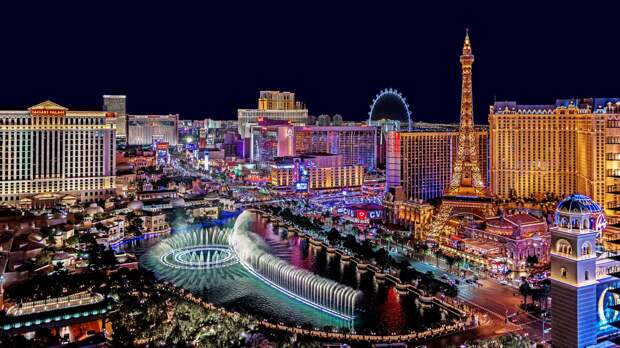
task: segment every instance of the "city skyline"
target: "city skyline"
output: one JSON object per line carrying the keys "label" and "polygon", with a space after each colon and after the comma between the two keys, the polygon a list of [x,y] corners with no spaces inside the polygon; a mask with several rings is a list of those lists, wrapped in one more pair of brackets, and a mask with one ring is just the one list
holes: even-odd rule
{"label": "city skyline", "polygon": [[[183,119],[234,119],[237,108],[254,108],[256,91],[269,89],[294,91],[308,107],[310,114],[342,114],[346,120],[365,120],[373,97],[382,89],[391,87],[400,90],[411,105],[414,121],[457,122],[460,91],[458,49],[465,28],[469,26],[478,63],[475,68],[474,116],[477,124],[487,124],[488,107],[496,100],[517,100],[529,104],[551,103],[557,98],[611,96],[616,75],[611,21],[582,18],[576,26],[554,26],[552,18],[572,18],[574,10],[539,4],[535,11],[506,6],[498,11],[502,16],[490,15],[482,8],[454,8],[453,14],[430,6],[420,9],[403,3],[380,9],[362,5],[352,9],[345,5],[305,7],[283,9],[274,4],[274,10],[259,9],[237,13],[226,5],[205,9],[159,8],[155,6],[144,9],[137,5],[123,6],[122,11],[114,11],[115,6],[105,7],[81,17],[79,8],[56,4],[27,9],[13,4],[8,10],[13,13],[2,25],[7,33],[21,14],[28,14],[29,26],[20,28],[20,36],[6,37],[7,51],[24,53],[4,56],[5,66],[30,67],[3,70],[4,87],[0,88],[0,107],[12,109],[50,99],[77,109],[99,109],[103,93],[128,95],[127,112],[144,114],[179,113]],[[43,50],[54,52],[59,46],[74,54],[47,54],[44,63],[34,58]],[[608,54],[571,54],[585,47]],[[54,26],[45,25],[53,17]]]}
{"label": "city skyline", "polygon": [[617,89],[614,6],[567,7],[544,3],[537,6],[391,3],[355,4],[254,3],[128,4],[110,0],[95,8],[68,3],[5,6],[0,28],[4,34],[0,94],[0,347],[110,346],[282,347],[365,346],[600,348],[620,346],[620,100]]}

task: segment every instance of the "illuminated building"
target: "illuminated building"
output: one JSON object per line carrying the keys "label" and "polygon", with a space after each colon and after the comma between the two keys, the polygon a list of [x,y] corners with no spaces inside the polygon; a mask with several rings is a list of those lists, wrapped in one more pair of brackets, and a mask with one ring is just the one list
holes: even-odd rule
{"label": "illuminated building", "polygon": [[385,211],[385,219],[387,223],[397,225],[409,227],[415,227],[415,232],[420,228],[425,228],[431,220],[435,208],[432,205],[421,200],[407,200],[404,194],[402,187],[395,187],[386,192],[382,203]]}
{"label": "illuminated building", "polygon": [[385,165],[386,161],[386,141],[387,133],[391,131],[400,131],[400,121],[387,119],[373,120],[372,119],[368,121],[369,125],[377,127],[376,141],[377,153],[377,165]]}
{"label": "illuminated building", "polygon": [[619,208],[620,204],[620,99],[597,98],[576,100],[557,100],[555,105],[520,105],[515,102],[497,102],[491,107],[489,116],[491,155],[491,189],[499,197],[521,196],[526,197],[541,195],[550,192],[561,196],[574,192],[585,194],[605,208],[605,212],[611,223],[620,222]]}
{"label": "illuminated building", "polygon": [[460,59],[462,76],[460,121],[458,133],[457,150],[452,165],[452,174],[438,213],[429,227],[428,239],[438,242],[440,237],[444,238],[452,234],[454,227],[458,226],[458,221],[465,217],[481,220],[496,214],[492,196],[487,192],[487,183],[484,177],[485,170],[481,165],[482,154],[479,134],[474,126],[473,101],[472,69],[474,61],[470,39],[467,31],[465,38],[462,53]]}
{"label": "illuminated building", "polygon": [[106,199],[115,192],[115,121],[114,114],[100,111],[73,111],[50,101],[45,101],[26,110],[20,111],[0,111],[0,203],[25,207],[32,206],[53,206],[65,195],[73,196],[84,201],[93,201]]}
{"label": "illuminated building", "polygon": [[291,156],[295,154],[293,128],[288,121],[277,121],[265,119],[259,119],[258,124],[250,126],[250,133],[251,137],[250,142],[251,146],[250,151],[250,161],[256,163],[261,167],[266,166],[276,157]]}
{"label": "illuminated building", "polygon": [[165,142],[172,146],[178,145],[178,132],[179,114],[170,114],[168,115],[128,115],[128,128],[127,143],[130,145],[151,145],[154,143]]}
{"label": "illuminated building", "polygon": [[[446,129],[442,131],[437,129],[428,130],[424,129],[410,132],[388,132],[386,136],[386,189],[402,187],[406,200],[428,200],[441,197],[451,182],[454,160],[457,156],[458,131]],[[479,165],[486,181],[488,148],[487,143],[488,135],[485,130],[480,129],[475,132],[479,149]]]}
{"label": "illuminated building", "polygon": [[292,189],[297,192],[304,192],[316,190],[333,190],[345,188],[353,188],[360,187],[363,182],[363,168],[360,166],[348,166],[342,165],[342,159],[341,155],[319,154],[305,155],[277,158],[271,166],[271,185],[278,188]]}
{"label": "illuminated building", "polygon": [[8,307],[0,322],[1,328],[5,334],[13,334],[34,335],[37,330],[48,329],[52,335],[61,338],[67,343],[78,341],[90,333],[101,333],[112,329],[107,315],[115,309],[115,302],[112,298],[97,293],[84,291],[66,296],[46,299],[32,302],[22,302]]}
{"label": "illuminated building", "polygon": [[492,249],[497,249],[497,254],[488,256],[501,260],[500,264],[513,272],[510,274],[517,277],[520,271],[526,271],[527,260],[528,256],[536,256],[540,264],[547,264],[549,260],[549,252],[550,238],[546,221],[542,219],[523,211],[486,219],[484,224],[472,224],[464,229],[463,250],[468,253],[467,247],[470,241],[480,244],[484,243]]}
{"label": "illuminated building", "polygon": [[110,112],[114,112],[116,115],[116,136],[120,138],[125,138],[127,133],[127,123],[126,100],[126,95],[103,95],[104,102],[103,107],[103,111]]}
{"label": "illuminated building", "polygon": [[295,142],[295,150],[296,154],[327,153],[341,155],[345,166],[351,166],[358,165],[368,169],[376,168],[377,150],[377,127],[371,126],[297,126],[294,128]]}
{"label": "illuminated building", "polygon": [[282,120],[289,121],[294,124],[306,124],[308,117],[308,110],[299,102],[295,100],[295,94],[290,92],[270,91],[261,91],[258,101],[258,109],[238,109],[238,130],[240,135],[244,138],[250,138],[249,130],[250,132],[249,124],[258,122],[259,118],[274,120]]}
{"label": "illuminated building", "polygon": [[[597,285],[601,282],[613,281],[606,264],[610,264],[603,257],[597,258],[596,246],[597,236],[605,227],[605,219],[601,208],[588,197],[581,195],[570,195],[558,204],[555,216],[555,225],[550,229],[552,242],[551,261],[551,295],[553,303],[552,308],[552,342],[555,347],[578,348],[593,346],[597,343],[597,334],[606,323],[605,306],[604,290],[601,294],[604,300],[597,304]],[[617,272],[616,265],[609,267],[613,272]],[[603,269],[599,270],[602,265]]]}

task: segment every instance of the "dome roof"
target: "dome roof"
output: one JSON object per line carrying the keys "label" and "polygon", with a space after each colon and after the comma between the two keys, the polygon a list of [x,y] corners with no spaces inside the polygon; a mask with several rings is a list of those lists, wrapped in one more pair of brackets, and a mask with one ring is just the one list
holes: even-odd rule
{"label": "dome roof", "polygon": [[127,206],[128,209],[132,211],[137,210],[142,210],[144,206],[143,202],[138,200],[133,200],[135,201],[131,201]]}
{"label": "dome roof", "polygon": [[93,216],[98,213],[103,213],[104,211],[105,210],[101,207],[96,204],[98,203],[91,203],[89,207],[86,209],[86,213],[91,216]]}
{"label": "dome roof", "polygon": [[555,212],[562,213],[587,214],[591,214],[602,213],[602,208],[589,197],[584,195],[576,194],[571,194],[562,200],[558,205]]}
{"label": "dome roof", "polygon": [[185,207],[185,203],[184,199],[180,198],[172,199],[170,203],[172,207]]}

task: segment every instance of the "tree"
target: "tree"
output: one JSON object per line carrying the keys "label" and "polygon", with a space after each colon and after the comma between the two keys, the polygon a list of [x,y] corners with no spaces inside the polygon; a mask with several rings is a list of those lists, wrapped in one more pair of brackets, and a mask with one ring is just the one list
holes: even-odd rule
{"label": "tree", "polygon": [[77,235],[74,235],[65,240],[65,246],[72,247],[78,244],[79,240],[79,239]]}
{"label": "tree", "polygon": [[350,235],[346,235],[346,236],[343,243],[344,247],[354,252],[357,252],[359,249],[359,244],[357,241],[355,236],[348,234]]}
{"label": "tree", "polygon": [[379,248],[375,253],[375,259],[377,263],[378,266],[383,270],[387,269],[390,263],[391,256],[389,254],[384,248]]}
{"label": "tree", "polygon": [[360,248],[360,254],[367,260],[373,257],[374,252],[373,251],[371,242],[368,240],[364,240]]}
{"label": "tree", "polygon": [[519,288],[519,293],[523,296],[524,300],[524,306],[527,306],[527,297],[531,294],[532,290],[529,284],[525,279],[526,278],[522,278],[522,282]]}
{"label": "tree", "polygon": [[56,245],[56,229],[51,227],[41,227],[40,233],[44,239],[45,237],[47,245],[51,248],[54,249]]}
{"label": "tree", "polygon": [[329,241],[330,245],[334,245],[341,237],[340,234],[337,229],[333,228],[331,228],[327,235],[327,240]]}
{"label": "tree", "polygon": [[448,272],[451,273],[452,273],[452,267],[456,262],[457,260],[455,256],[445,254],[444,259],[446,260],[446,264],[448,264]]}
{"label": "tree", "polygon": [[436,267],[439,268],[439,258],[444,255],[443,254],[442,250],[437,246],[433,248],[432,251],[434,253],[436,260]]}
{"label": "tree", "polygon": [[536,265],[537,265],[539,261],[537,256],[535,255],[531,255],[526,258],[526,265],[530,268],[531,268]]}
{"label": "tree", "polygon": [[126,232],[131,234],[135,236],[138,236],[142,234],[144,230],[144,222],[141,218],[136,216],[137,217],[134,217],[130,218],[129,223],[126,229]]}

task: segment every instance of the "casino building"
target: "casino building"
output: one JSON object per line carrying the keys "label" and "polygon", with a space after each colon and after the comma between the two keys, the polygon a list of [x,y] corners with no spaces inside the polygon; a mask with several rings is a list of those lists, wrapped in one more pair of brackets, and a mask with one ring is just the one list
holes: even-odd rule
{"label": "casino building", "polygon": [[171,146],[176,146],[178,143],[178,134],[179,114],[169,114],[167,115],[129,115],[127,120],[128,126],[127,144],[132,145],[151,145],[155,143],[163,142],[167,143]]}
{"label": "casino building", "polygon": [[52,206],[64,200],[71,201],[77,198],[83,201],[94,201],[107,198],[115,192],[115,114],[99,111],[72,111],[49,100],[24,110],[10,111],[0,111],[0,204],[19,206],[23,208]]}
{"label": "casino building", "polygon": [[329,153],[342,155],[344,165],[349,166],[361,166],[365,169],[371,169],[376,168],[377,162],[377,137],[378,127],[372,126],[294,126],[295,150],[297,154],[321,153]]}
{"label": "casino building", "polygon": [[282,120],[289,121],[293,124],[306,124],[308,117],[308,111],[302,103],[295,100],[295,93],[284,91],[260,91],[257,109],[238,109],[238,131],[242,138],[250,138],[250,125],[257,123],[259,119]]}
{"label": "casino building", "polygon": [[490,108],[489,121],[491,191],[496,195],[503,198],[511,196],[527,197],[545,194],[549,192],[562,196],[578,191],[589,196],[604,209],[609,222],[613,224],[620,222],[620,98],[586,98],[584,99],[558,99],[554,104],[544,105],[524,105],[511,101],[494,103]]}
{"label": "casino building", "polygon": [[[386,191],[397,189],[402,189],[406,200],[429,200],[443,196],[446,188],[451,182],[453,163],[456,157],[458,148],[458,130],[446,128],[444,129],[417,129],[406,132],[388,132],[386,138]],[[488,132],[480,128],[475,132],[479,149],[479,164],[483,181],[488,184]]]}
{"label": "casino building", "polygon": [[358,189],[362,186],[364,173],[362,166],[346,166],[342,164],[342,155],[322,154],[313,154],[311,155],[302,155],[282,157],[276,158],[271,166],[271,186],[276,189],[285,190],[294,190],[295,192],[322,191],[337,191],[343,189]]}

